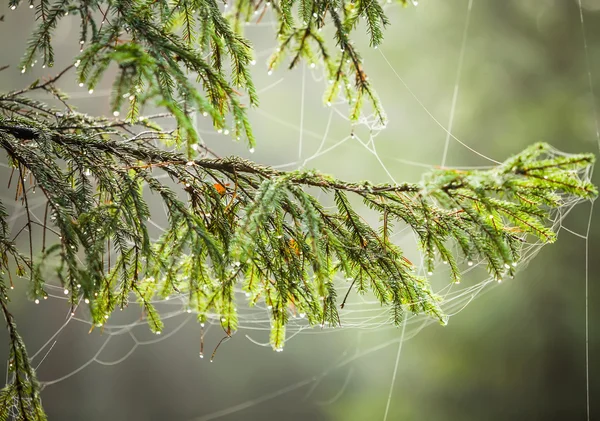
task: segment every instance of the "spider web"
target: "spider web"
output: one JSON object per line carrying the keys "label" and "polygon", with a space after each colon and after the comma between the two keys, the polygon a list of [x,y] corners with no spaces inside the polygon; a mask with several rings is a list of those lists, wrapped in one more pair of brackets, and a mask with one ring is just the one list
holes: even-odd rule
{"label": "spider web", "polygon": [[[287,115],[267,106],[253,111],[251,116],[259,142],[255,152],[229,141],[225,133],[215,133],[202,115],[196,115],[198,130],[205,144],[219,155],[237,154],[286,170],[313,168],[347,179],[368,178],[375,182],[398,182],[439,167],[461,169],[490,168],[509,156],[489,156],[455,133],[455,123],[460,107],[460,94],[468,45],[474,0],[465,1],[464,18],[446,125],[437,116],[442,114],[429,108],[416,89],[402,77],[401,70],[385,47],[369,54],[371,67],[383,69],[394,82],[392,95],[411,97],[414,107],[425,119],[423,123],[438,128],[438,135],[422,153],[411,149],[411,129],[404,129],[394,116],[387,127],[382,127],[375,115],[367,112],[353,125],[347,119],[347,105],[342,98],[326,107],[321,102],[321,93],[327,81],[321,69],[307,62],[291,72],[280,70],[261,74],[261,65],[273,52],[272,42],[265,42],[265,27],[272,29],[275,23],[267,13],[260,22],[247,25],[247,34],[256,43],[256,81],[262,101],[273,104],[282,93],[297,91],[300,101],[286,101]],[[399,329],[390,325],[389,311],[368,295],[352,294],[341,311],[342,328],[310,327],[302,314],[292,314],[287,329],[286,350],[302,343],[308,335],[353,335],[356,341],[318,373],[248,400],[243,399],[222,409],[209,408],[191,420],[204,421],[230,416],[299,390],[305,390],[303,397],[328,406],[338,400],[352,383],[356,362],[396,346],[395,359],[386,363],[392,368],[383,419],[387,420],[393,400],[403,343],[414,337],[434,321],[424,316],[407,316]],[[140,347],[164,342],[195,323],[184,294],[153,302],[160,311],[166,327],[158,336],[151,335],[138,310],[130,309],[109,319],[100,327],[92,326],[83,304],[72,314],[68,313],[55,332],[31,355],[45,389],[60,384],[93,366],[116,366],[133,357]],[[481,262],[463,262],[463,283],[450,283],[448,267],[440,264],[434,275],[426,273],[411,230],[400,226],[391,238],[402,247],[421,275],[429,277],[436,294],[442,297],[441,306],[450,319],[465,309],[474,299],[498,286],[498,281],[488,276]],[[242,339],[255,346],[269,347],[268,336],[270,329],[269,308],[262,302],[253,307],[239,306],[239,331],[214,354],[221,338],[219,314],[209,315],[205,325],[194,327],[200,343],[198,353],[218,362],[229,358],[218,354]],[[586,268],[586,355],[588,420],[589,416],[589,320],[588,298],[589,236],[592,212],[585,234],[565,226],[565,218],[581,200],[566,197],[561,207],[553,211],[549,222],[556,232],[576,236],[585,242]],[[74,367],[61,373],[46,374],[45,367],[65,355],[56,351],[69,329],[80,334],[91,329],[92,334],[84,339],[94,341],[90,356],[74,363]],[[593,94],[594,90],[581,2],[579,2],[582,32],[597,140],[600,148],[600,133]],[[348,371],[334,396],[318,396],[319,387],[330,376],[344,370]],[[523,237],[524,243],[518,270],[522,271],[544,245]],[[67,300],[62,286],[48,284],[48,302],[39,305],[68,310],[61,302]],[[14,209],[9,209],[11,229],[20,228],[25,210],[15,202]],[[166,220],[164,209],[155,206],[150,224],[160,233]],[[43,198],[30,199],[31,216],[42,224]],[[447,165],[455,159],[451,152],[465,150],[470,156],[465,165]],[[261,139],[268,139],[273,126],[285,134],[285,138],[264,146]],[[337,280],[337,295],[343,297],[348,290],[349,282],[341,278]],[[364,336],[383,331],[391,332],[385,338],[365,343]],[[70,96],[83,102],[88,93],[73,89]],[[109,97],[110,90],[96,90],[94,98]],[[394,111],[393,104],[383,99],[389,114]],[[238,302],[245,303],[246,295],[239,289]],[[588,181],[593,175],[589,171],[578,175]],[[431,150],[443,152],[436,163]],[[568,155],[553,148],[548,155]],[[338,166],[335,157],[349,165]],[[397,6],[389,5],[387,11],[392,13]],[[7,194],[3,200],[8,206],[11,202]],[[368,221],[371,215],[364,209],[364,216]],[[425,13],[423,5],[419,5],[420,13]],[[404,137],[399,142],[394,133]],[[321,197],[327,207],[328,197]]]}

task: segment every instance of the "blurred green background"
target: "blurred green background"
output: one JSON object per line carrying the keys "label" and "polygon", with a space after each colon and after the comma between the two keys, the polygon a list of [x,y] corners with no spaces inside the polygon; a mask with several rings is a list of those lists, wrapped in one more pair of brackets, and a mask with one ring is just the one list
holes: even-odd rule
{"label": "blurred green background", "polygon": [[[44,388],[43,401],[51,420],[271,420],[383,420],[401,331],[396,328],[369,330],[313,330],[293,337],[282,354],[251,343],[244,335],[261,342],[268,341],[268,332],[243,330],[221,346],[214,362],[198,358],[200,327],[192,321],[165,340],[137,348],[123,363],[107,366],[92,362],[73,376]],[[513,279],[487,291],[450,320],[449,326],[431,325],[403,345],[387,420],[584,420],[586,411],[585,350],[585,241],[563,230],[557,243],[543,248],[537,257]],[[478,152],[500,161],[539,140],[567,152],[599,152],[592,104],[578,0],[474,0],[452,133]],[[348,139],[331,151],[307,161],[305,165],[349,180],[418,181],[427,168],[441,163],[446,134],[394,74],[399,74],[427,110],[446,127],[448,122],[469,1],[422,0],[417,7],[387,6],[391,23],[381,49],[369,49],[365,36],[354,36],[365,58],[365,68],[378,92],[391,122],[374,140],[380,161],[359,142],[370,140],[365,126],[356,126],[357,139]],[[267,77],[265,62],[275,46],[273,27],[267,17],[246,29],[257,50],[256,83],[261,92],[261,108],[251,113],[259,146],[252,156],[243,144],[209,132],[203,134],[206,143],[221,154],[239,154],[265,164],[296,168],[316,151],[325,134],[325,149],[348,137],[352,129],[344,117],[344,105],[329,109],[321,103],[325,83],[318,68],[279,69]],[[13,13],[4,2],[0,9],[5,18],[0,24],[0,65],[12,65],[0,73],[0,91],[21,88],[36,77],[54,74],[38,67],[22,76],[17,66],[33,24],[33,12],[24,4]],[[55,380],[91,361],[106,338],[82,323],[72,322],[63,330],[38,372],[41,381]],[[590,370],[591,419],[600,419],[600,310],[599,261],[600,219],[595,212],[589,238]],[[57,298],[36,306],[24,299],[25,279],[12,293],[14,313],[31,354],[36,351],[64,322],[69,309]],[[600,90],[600,0],[582,0],[592,82]],[[91,96],[70,76],[60,84],[84,113],[107,114],[109,102],[101,87]],[[56,71],[71,61],[78,48],[76,17],[65,20],[53,38],[57,48]],[[459,166],[490,165],[451,138],[447,164]],[[99,356],[105,362],[125,356],[134,343],[127,334],[115,337]],[[563,222],[570,230],[585,234],[591,205],[583,203]],[[15,193],[7,189],[8,170],[0,168],[0,193],[5,202]],[[222,335],[214,328],[207,333],[205,353],[210,353]],[[184,321],[187,314],[167,321],[166,335]]]}

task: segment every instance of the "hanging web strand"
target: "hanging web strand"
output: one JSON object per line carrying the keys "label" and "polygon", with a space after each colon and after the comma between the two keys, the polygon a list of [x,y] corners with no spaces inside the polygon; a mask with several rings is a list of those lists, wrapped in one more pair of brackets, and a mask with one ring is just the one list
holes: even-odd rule
{"label": "hanging web strand", "polygon": [[583,8],[581,0],[578,0],[580,19],[585,57],[586,66],[588,81],[591,97],[592,112],[594,117],[596,133],[596,140],[600,151],[600,122],[599,122],[596,104],[591,66],[591,62],[590,58],[588,45],[587,38],[585,31],[585,26],[584,19]]}
{"label": "hanging web strand", "polygon": [[301,86],[300,119],[300,127],[298,151],[298,162],[301,162],[302,155],[303,141],[304,118],[305,100],[305,95],[306,87],[305,83],[306,77],[306,67],[304,64],[302,67],[302,81]]}
{"label": "hanging web strand", "polygon": [[401,354],[402,348],[404,341],[404,337],[406,326],[406,316],[402,323],[402,330],[399,342],[398,343],[398,347],[393,374],[391,382],[385,410],[383,421],[387,421],[390,406],[392,398],[393,390],[395,383]]}
{"label": "hanging web strand", "polygon": [[[586,407],[587,421],[591,421],[590,396],[590,379],[589,356],[589,238],[594,207],[592,202],[590,210],[585,242],[586,257],[585,266],[585,355],[586,373],[585,377],[586,385]],[[589,88],[591,99],[591,105],[596,131],[596,141],[600,152],[600,124],[598,116],[594,88],[588,44],[586,34],[582,1],[578,0],[578,5],[586,67]]]}
{"label": "hanging web strand", "polygon": [[585,353],[586,375],[586,403],[587,421],[591,421],[590,400],[590,381],[589,358],[589,240],[594,204],[592,201],[590,208],[589,216],[585,241]]}
{"label": "hanging web strand", "polygon": [[394,74],[420,106],[435,123],[451,138],[473,153],[483,158],[496,164],[501,164],[501,162],[487,156],[481,153],[469,146],[454,135],[435,117],[416,95],[391,64],[385,55],[382,48],[379,48],[378,50],[386,63],[390,68]]}
{"label": "hanging web strand", "polygon": [[455,81],[448,127],[446,134],[441,166],[444,168],[446,163],[447,155],[449,146],[450,136],[452,132],[455,115],[455,111],[459,94],[460,84],[468,35],[470,24],[471,13],[473,4],[473,0],[469,0],[467,8],[467,12],[465,22],[462,38],[459,56]]}

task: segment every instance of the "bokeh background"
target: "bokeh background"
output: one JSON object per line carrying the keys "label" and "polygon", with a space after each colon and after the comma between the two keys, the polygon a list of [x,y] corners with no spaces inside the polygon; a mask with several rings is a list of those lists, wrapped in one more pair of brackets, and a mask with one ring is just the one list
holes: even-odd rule
{"label": "bokeh background", "polygon": [[[245,339],[267,342],[269,332],[243,330],[221,346],[214,362],[198,358],[200,327],[192,320],[176,331],[188,314],[169,319],[164,333],[173,335],[153,344],[137,347],[122,363],[105,366],[92,361],[105,339],[97,330],[88,335],[89,325],[73,321],[64,328],[38,371],[40,381],[56,380],[89,362],[77,373],[44,389],[43,400],[51,420],[296,420],[382,420],[395,367],[400,328],[365,330],[315,329],[295,336],[280,354]],[[545,247],[516,278],[486,291],[443,327],[433,324],[403,343],[387,420],[584,420],[586,412],[585,311],[586,241],[563,230],[556,244]],[[353,128],[344,117],[345,106],[325,107],[321,101],[325,83],[319,68],[279,69],[268,77],[265,62],[275,47],[275,36],[267,15],[259,25],[248,25],[247,33],[257,50],[256,82],[261,92],[261,108],[251,113],[259,146],[252,156],[245,145],[207,131],[202,133],[207,144],[222,155],[238,154],[265,164],[296,168],[315,152],[323,139],[327,148],[346,138],[338,147],[304,164],[349,180],[418,181],[427,169],[441,164],[446,134],[431,116],[448,125],[469,1],[422,0],[416,7],[386,6],[391,22],[381,49],[370,49],[364,36],[354,35],[365,57],[365,67],[391,120],[374,141],[378,155],[371,154],[360,142],[370,140],[365,126],[355,126],[356,139],[347,138]],[[582,0],[589,59],[587,66],[578,0],[473,0],[452,133],[477,151],[500,162],[535,141],[545,141],[566,152],[598,152],[596,125],[587,70],[600,90],[600,0]],[[12,65],[0,73],[0,91],[15,89],[54,71],[37,68],[22,76],[17,65],[34,24],[33,12],[25,4],[11,12],[4,1],[0,9],[0,65]],[[24,298],[26,287],[24,278],[12,293],[14,313],[31,354],[38,350],[63,324],[69,310],[64,301],[52,298],[38,307]],[[600,311],[599,260],[600,220],[596,211],[589,236],[590,372],[591,419],[600,419]],[[60,84],[84,113],[108,114],[110,78],[91,96],[69,75]],[[57,70],[71,61],[78,48],[77,19],[65,19],[55,36]],[[447,164],[461,167],[490,164],[450,139]],[[126,334],[113,339],[99,357],[104,361],[116,361],[130,352],[133,342]],[[571,230],[585,235],[591,206],[586,203],[573,210],[564,223]],[[0,195],[8,206],[13,191],[7,189],[9,171],[0,167]],[[208,355],[222,336],[217,328],[207,331],[205,342]],[[6,360],[7,347],[0,347],[0,360]],[[153,339],[141,326],[140,338]],[[396,75],[401,77],[423,106],[411,94]],[[11,221],[18,230],[20,218]]]}

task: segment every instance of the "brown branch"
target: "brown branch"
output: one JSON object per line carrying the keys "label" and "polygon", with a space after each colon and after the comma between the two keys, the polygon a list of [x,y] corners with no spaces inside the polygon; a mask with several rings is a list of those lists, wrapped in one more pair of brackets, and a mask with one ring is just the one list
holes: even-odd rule
{"label": "brown branch", "polygon": [[40,85],[31,86],[17,91],[8,92],[7,96],[16,96],[21,95],[25,93],[40,89],[46,89],[49,85],[53,84],[71,69],[75,65],[70,65],[64,69],[56,75]]}

